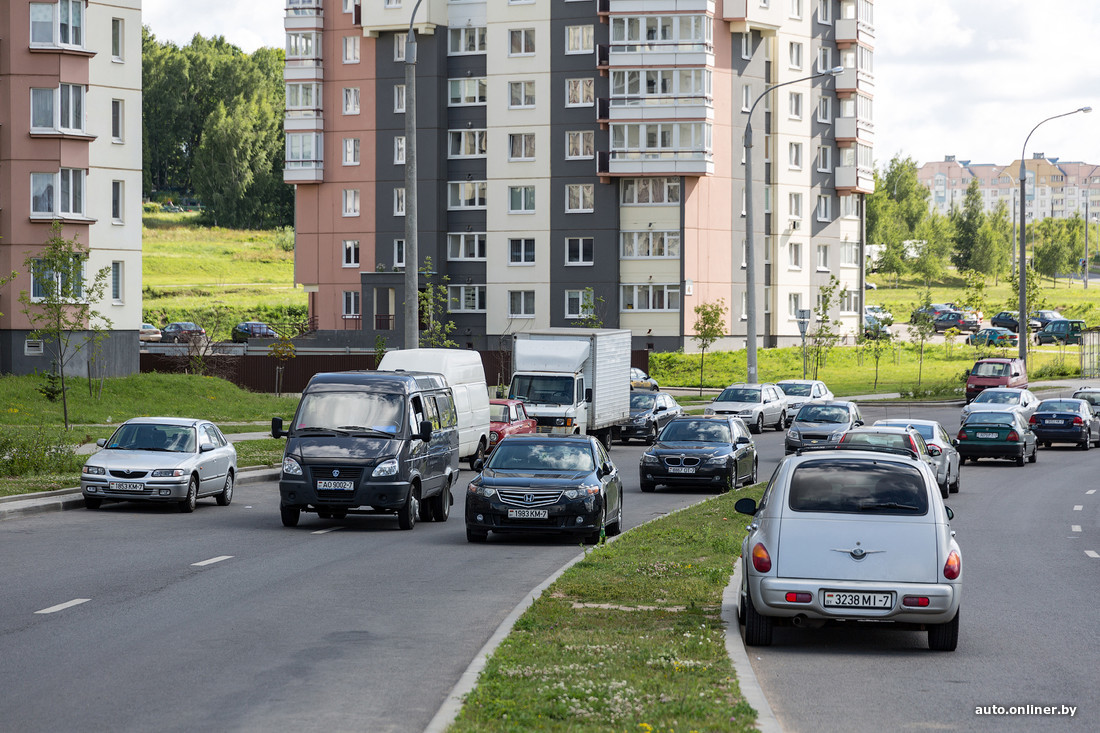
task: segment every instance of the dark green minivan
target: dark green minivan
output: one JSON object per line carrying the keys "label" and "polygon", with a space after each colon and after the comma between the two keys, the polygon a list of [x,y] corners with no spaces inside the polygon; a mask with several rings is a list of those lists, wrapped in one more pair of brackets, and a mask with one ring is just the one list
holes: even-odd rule
{"label": "dark green minivan", "polygon": [[1034,344],[1039,345],[1048,343],[1067,344],[1081,344],[1081,332],[1087,328],[1084,320],[1059,319],[1050,321],[1040,330],[1034,334]]}

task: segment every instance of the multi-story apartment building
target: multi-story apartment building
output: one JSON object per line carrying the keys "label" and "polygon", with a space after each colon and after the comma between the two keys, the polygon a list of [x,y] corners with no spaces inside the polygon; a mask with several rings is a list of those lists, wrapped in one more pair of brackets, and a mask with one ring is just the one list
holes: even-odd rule
{"label": "multi-story apartment building", "polygon": [[[27,373],[52,369],[49,352],[39,340],[29,340],[30,323],[18,298],[22,291],[34,296],[40,289],[23,263],[45,243],[55,222],[61,222],[63,238],[75,238],[89,249],[86,277],[107,267],[111,273],[103,301],[94,308],[113,323],[96,360],[96,374],[113,375],[138,372],[137,334],[141,321],[141,238],[142,134],[141,81],[142,65],[140,0],[55,0],[51,2],[10,1],[0,8],[0,273],[19,272],[18,278],[0,291],[0,373]],[[69,373],[87,374],[87,349],[81,349],[68,364]],[[83,338],[70,341],[74,348],[83,344]]]}
{"label": "multi-story apartment building", "polygon": [[[1036,153],[1024,163],[1027,174],[1025,197],[1025,214],[1028,219],[1084,217],[1087,213],[1091,220],[1100,214],[1100,165],[1077,162],[1064,162],[1057,158],[1049,158],[1043,153]],[[918,180],[930,190],[929,209],[944,214],[964,205],[966,192],[972,180],[977,179],[985,212],[993,212],[1002,202],[1013,220],[1018,220],[1019,204],[1020,159],[1005,165],[975,164],[968,160],[958,161],[955,156],[946,156],[944,160],[923,164],[918,171]]]}
{"label": "multi-story apartment building", "polygon": [[[855,330],[863,301],[863,195],[872,191],[873,3],[869,0],[423,0],[414,20],[411,0],[287,0],[287,166],[283,180],[296,186],[296,279],[309,293],[310,311],[321,329],[353,331],[368,346],[381,334],[394,347],[402,344],[405,267],[432,262],[431,282],[446,285],[455,341],[470,348],[494,349],[513,331],[573,324],[591,312],[607,327],[629,328],[636,348],[691,350],[695,305],[722,299],[728,308],[725,348],[742,348],[745,338],[745,129],[750,107],[774,84],[753,115],[757,331],[764,346],[798,342],[797,310],[814,307],[821,287],[836,275],[845,291],[838,310],[848,332]],[[411,20],[416,34],[418,264],[405,262],[405,41]],[[845,67],[837,76],[819,73],[836,66]]]}

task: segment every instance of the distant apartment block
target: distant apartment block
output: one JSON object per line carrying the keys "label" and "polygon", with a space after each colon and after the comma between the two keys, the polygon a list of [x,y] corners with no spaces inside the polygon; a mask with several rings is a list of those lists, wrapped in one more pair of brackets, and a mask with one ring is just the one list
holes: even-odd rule
{"label": "distant apartment block", "polygon": [[[296,186],[296,280],[308,291],[310,314],[323,330],[347,330],[369,346],[381,335],[392,348],[403,341],[404,268],[421,266],[430,256],[435,284],[446,278],[448,309],[460,347],[497,350],[514,331],[575,324],[591,312],[606,326],[631,329],[635,349],[693,350],[694,306],[722,299],[729,309],[723,349],[742,348],[746,331],[744,130],[750,106],[770,86],[794,81],[769,93],[753,114],[757,329],[763,346],[798,343],[796,312],[813,306],[832,275],[846,289],[836,314],[853,333],[863,306],[864,195],[873,191],[873,2],[865,0],[424,0],[415,18],[419,264],[405,260],[405,42],[415,2],[408,0],[286,0],[286,182]],[[844,72],[797,81],[839,65]]]}
{"label": "distant apartment block", "polygon": [[[23,290],[35,298],[40,289],[23,262],[43,246],[55,221],[61,223],[64,238],[76,238],[91,251],[85,266],[87,275],[108,267],[110,276],[103,302],[94,306],[114,324],[96,362],[95,374],[114,375],[138,372],[138,330],[142,319],[141,258],[142,119],[141,96],[142,64],[141,3],[137,0],[56,0],[52,2],[11,1],[0,12],[0,273],[20,272],[19,277],[0,292],[0,373],[27,373],[52,369],[49,353],[38,340],[28,339],[30,325],[18,297]],[[86,349],[74,357],[66,371],[82,376],[88,373]]]}

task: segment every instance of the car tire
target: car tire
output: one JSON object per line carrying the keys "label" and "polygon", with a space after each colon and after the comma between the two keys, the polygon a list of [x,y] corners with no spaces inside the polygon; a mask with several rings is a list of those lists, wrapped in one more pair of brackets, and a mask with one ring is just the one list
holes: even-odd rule
{"label": "car tire", "polygon": [[950,492],[950,482],[946,477],[943,484],[939,485],[940,492],[943,499],[948,499]]}
{"label": "car tire", "polygon": [[1088,438],[1079,445],[1080,449],[1084,451],[1088,451],[1091,447],[1091,442]]}
{"label": "car tire", "polygon": [[1098,437],[1094,444],[1095,447],[1100,448],[1100,435],[1098,435]]}
{"label": "car tire", "polygon": [[759,614],[756,610],[752,601],[751,592],[746,591],[744,595],[744,601],[741,609],[744,616],[744,625],[742,629],[742,638],[746,646],[770,646],[772,642],[773,628],[772,618]]}
{"label": "car tire", "polygon": [[1025,457],[1022,453],[1021,455],[1015,458],[1016,465],[1019,467],[1023,467],[1025,464]]}
{"label": "car tire", "polygon": [[449,517],[450,508],[452,503],[452,495],[449,487],[445,487],[437,496],[431,498],[429,501],[432,519],[437,522],[445,522]]}
{"label": "car tire", "polygon": [[723,482],[719,486],[719,494],[725,494],[732,490],[736,490],[739,486],[736,463],[735,462],[728,472]]}
{"label": "car tire", "polygon": [[283,526],[292,528],[298,525],[300,518],[301,511],[299,507],[295,506],[281,505],[280,508],[281,519]]}
{"label": "car tire", "polygon": [[655,491],[657,483],[643,480],[640,483],[641,491],[645,493],[651,493]]}
{"label": "car tire", "polygon": [[778,431],[784,431],[786,422],[786,411],[781,411],[779,419],[774,427]]}
{"label": "car tire", "polygon": [[484,440],[479,440],[478,446],[474,454],[471,455],[468,460],[471,470],[474,470],[474,465],[477,460],[481,460],[484,461],[486,449],[486,445]]}
{"label": "car tire", "polygon": [[232,502],[234,487],[234,476],[232,471],[228,471],[226,477],[225,484],[223,488],[223,491],[216,495],[216,501],[219,506],[228,506]]}
{"label": "car tire", "polygon": [[599,520],[594,530],[584,536],[584,543],[588,545],[595,545],[599,544],[602,535],[606,535],[605,522],[605,517],[602,511]]}
{"label": "car tire", "polygon": [[198,480],[196,476],[192,476],[189,481],[188,486],[187,493],[184,499],[177,504],[179,513],[192,513],[195,509],[197,504]]}
{"label": "car tire", "polygon": [[467,525],[466,532],[467,541],[471,543],[484,543],[487,541],[488,533],[487,531],[476,530]]}
{"label": "car tire", "polygon": [[756,484],[758,481],[758,461],[754,456],[752,467],[752,471],[746,485],[750,486]]}
{"label": "car tire", "polygon": [[960,467],[956,472],[955,481],[949,485],[949,493],[958,493],[960,488],[961,474],[961,462]]}
{"label": "car tire", "polygon": [[764,420],[763,415],[761,412],[754,424],[750,428],[751,432],[758,434],[762,434],[764,426]]}
{"label": "car tire", "polygon": [[1037,460],[1037,452],[1038,446],[1037,443],[1028,459],[1029,463],[1035,463]]}
{"label": "car tire", "polygon": [[84,502],[85,508],[91,510],[97,510],[101,507],[103,500],[97,497],[92,497],[84,496]]}
{"label": "car tire", "polygon": [[962,609],[959,609],[951,620],[945,623],[928,625],[928,647],[934,651],[955,651],[957,646],[959,630],[959,617]]}
{"label": "car tire", "polygon": [[415,526],[419,512],[420,504],[418,496],[418,487],[414,485],[410,487],[409,493],[404,503],[398,511],[398,522],[400,530],[412,530]]}
{"label": "car tire", "polygon": [[658,430],[658,426],[655,424],[653,424],[649,433],[646,439],[646,445],[652,445],[657,442]]}
{"label": "car tire", "polygon": [[431,521],[433,516],[431,506],[432,498],[418,500],[417,509],[418,517],[418,521],[423,522],[427,522]]}
{"label": "car tire", "polygon": [[622,493],[620,490],[619,505],[615,521],[607,525],[605,530],[606,536],[610,537],[617,536],[622,533],[623,509],[622,505],[623,501]]}
{"label": "car tire", "polygon": [[613,439],[613,432],[611,428],[600,431],[597,437],[603,445],[605,449],[609,452],[611,451]]}

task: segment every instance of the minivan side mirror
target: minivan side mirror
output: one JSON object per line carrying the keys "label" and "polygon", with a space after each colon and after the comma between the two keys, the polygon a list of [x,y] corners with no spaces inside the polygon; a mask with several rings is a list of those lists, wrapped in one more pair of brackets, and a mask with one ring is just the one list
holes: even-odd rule
{"label": "minivan side mirror", "polygon": [[428,420],[423,420],[419,426],[419,433],[414,437],[418,437],[422,442],[429,443],[432,436],[432,423]]}
{"label": "minivan side mirror", "polygon": [[1017,371],[1012,372],[1012,374],[1013,377],[1017,377],[1021,375],[1021,373]]}
{"label": "minivan side mirror", "polygon": [[273,417],[271,423],[271,434],[273,438],[278,438],[285,437],[288,433],[283,430],[283,421],[281,417]]}

